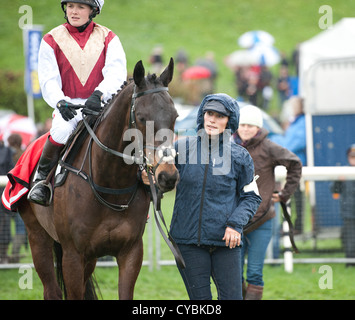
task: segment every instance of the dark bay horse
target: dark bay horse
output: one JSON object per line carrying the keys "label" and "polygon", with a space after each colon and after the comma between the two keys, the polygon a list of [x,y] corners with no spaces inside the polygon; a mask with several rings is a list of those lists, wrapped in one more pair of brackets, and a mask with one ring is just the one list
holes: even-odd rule
{"label": "dark bay horse", "polygon": [[[69,173],[65,182],[62,186],[55,188],[53,200],[48,208],[28,202],[26,198],[19,204],[19,211],[26,225],[34,264],[43,285],[45,299],[60,299],[64,296],[55,276],[53,252],[54,242],[62,251],[60,264],[65,288],[65,296],[69,299],[78,299],[91,298],[88,294],[92,276],[98,257],[109,255],[116,257],[119,270],[118,290],[120,299],[133,299],[134,286],[141,268],[143,257],[143,245],[142,238],[146,223],[150,200],[150,196],[143,184],[136,178],[139,166],[151,165],[156,186],[163,192],[172,190],[177,182],[178,173],[174,163],[173,135],[165,132],[173,132],[175,121],[178,115],[167,88],[173,76],[174,63],[172,59],[159,78],[156,74],[145,76],[145,71],[141,60],[136,64],[132,81],[124,86],[102,112],[93,130],[95,140],[89,134],[71,166],[79,170],[78,174]],[[82,178],[85,172],[87,179]],[[86,181],[91,179],[91,184]]]}

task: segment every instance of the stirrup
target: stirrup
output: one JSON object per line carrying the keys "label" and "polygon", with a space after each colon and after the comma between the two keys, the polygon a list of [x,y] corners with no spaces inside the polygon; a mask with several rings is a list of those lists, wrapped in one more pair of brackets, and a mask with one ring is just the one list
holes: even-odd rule
{"label": "stirrup", "polygon": [[49,189],[50,193],[50,195],[49,200],[44,203],[43,206],[48,206],[51,204],[53,196],[53,188],[51,184],[52,183],[46,183],[46,181],[44,180],[40,180],[42,181],[37,182],[31,189],[28,194],[27,199],[29,201],[40,205],[42,205],[38,203],[34,201],[32,201],[31,196],[33,191],[40,185],[42,185]]}

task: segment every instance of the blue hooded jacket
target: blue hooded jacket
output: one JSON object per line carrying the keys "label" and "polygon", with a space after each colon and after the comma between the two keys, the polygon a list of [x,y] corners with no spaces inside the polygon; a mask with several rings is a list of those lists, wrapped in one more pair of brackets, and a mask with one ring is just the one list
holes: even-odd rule
{"label": "blue hooded jacket", "polygon": [[[247,150],[231,141],[229,136],[238,128],[239,120],[239,107],[236,101],[225,94],[213,94],[205,97],[200,106],[197,117],[197,136],[184,137],[176,141],[175,147],[178,153],[176,164],[180,174],[180,180],[177,186],[175,203],[171,225],[171,234],[177,244],[188,244],[225,246],[223,239],[227,225],[242,234],[243,228],[254,215],[261,201],[261,197],[253,191],[243,189],[254,180],[254,168],[253,161]],[[210,100],[220,101],[230,112],[226,130],[216,139],[209,139],[204,129],[204,116],[203,107]]]}

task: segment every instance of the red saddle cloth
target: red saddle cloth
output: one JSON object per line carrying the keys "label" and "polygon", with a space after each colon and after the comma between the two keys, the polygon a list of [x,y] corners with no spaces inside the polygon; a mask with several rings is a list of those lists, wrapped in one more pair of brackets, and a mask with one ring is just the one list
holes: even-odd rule
{"label": "red saddle cloth", "polygon": [[49,132],[40,137],[30,144],[22,155],[19,159],[15,166],[7,175],[9,180],[2,195],[1,199],[2,203],[8,210],[15,211],[17,210],[18,202],[23,196],[27,194],[30,188],[30,178],[33,171],[35,169],[40,157],[45,143],[49,135]]}

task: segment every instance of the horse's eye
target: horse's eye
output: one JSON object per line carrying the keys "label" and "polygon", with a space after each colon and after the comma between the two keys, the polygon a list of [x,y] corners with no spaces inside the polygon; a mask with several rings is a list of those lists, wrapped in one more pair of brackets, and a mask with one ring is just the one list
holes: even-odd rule
{"label": "horse's eye", "polygon": [[142,123],[145,123],[146,121],[145,117],[141,115],[137,114],[137,120]]}

